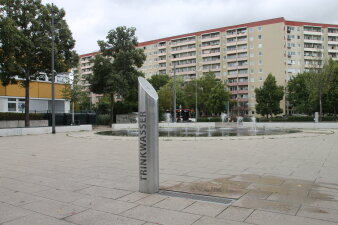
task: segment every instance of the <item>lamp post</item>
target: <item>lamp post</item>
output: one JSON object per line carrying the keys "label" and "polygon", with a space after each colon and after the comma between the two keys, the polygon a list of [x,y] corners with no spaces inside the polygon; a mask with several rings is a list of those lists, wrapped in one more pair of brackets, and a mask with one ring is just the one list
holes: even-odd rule
{"label": "lamp post", "polygon": [[54,85],[55,81],[54,68],[54,38],[55,40],[54,33],[54,6],[52,2],[52,9],[51,16],[52,22],[51,26],[52,42],[52,56],[51,60],[52,84],[52,134],[55,134],[55,92]]}
{"label": "lamp post", "polygon": [[195,105],[196,109],[195,110],[195,120],[197,121],[195,121],[197,124],[198,116],[198,107],[197,103],[198,105],[198,100],[197,95],[198,91],[197,90],[198,88],[197,83],[198,85],[197,80],[197,73],[196,75],[196,79],[195,77],[196,81],[196,88],[195,92],[196,90],[195,102],[196,100]]}
{"label": "lamp post", "polygon": [[173,113],[173,119],[176,124],[177,119],[176,118],[176,69],[175,62],[173,62],[174,64],[174,94],[173,98],[174,96],[173,108],[174,112]]}

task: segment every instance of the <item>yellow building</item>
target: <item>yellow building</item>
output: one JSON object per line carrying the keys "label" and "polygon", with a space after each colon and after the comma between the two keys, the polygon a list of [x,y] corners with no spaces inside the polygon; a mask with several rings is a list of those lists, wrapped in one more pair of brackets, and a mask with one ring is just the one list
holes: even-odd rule
{"label": "yellow building", "polygon": [[[0,83],[0,112],[24,112],[25,104],[25,88],[22,87],[18,81],[18,84],[13,84],[6,86],[2,86]],[[51,110],[51,82],[47,78],[44,81],[38,80],[30,82],[30,112],[45,113]],[[69,112],[70,106],[70,102],[64,99],[62,90],[64,90],[67,84],[66,83],[62,76],[56,76],[55,89],[55,111],[58,113],[65,113]]]}

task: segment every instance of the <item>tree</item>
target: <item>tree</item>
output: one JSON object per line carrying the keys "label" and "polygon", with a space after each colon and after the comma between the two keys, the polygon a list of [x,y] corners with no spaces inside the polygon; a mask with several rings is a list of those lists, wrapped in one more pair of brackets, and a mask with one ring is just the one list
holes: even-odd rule
{"label": "tree", "polygon": [[79,102],[81,99],[82,95],[87,95],[85,94],[83,85],[80,85],[79,82],[80,82],[79,75],[77,74],[73,74],[73,79],[68,82],[68,83],[62,91],[63,98],[67,100],[70,100],[72,104],[72,123],[74,126],[75,122],[74,114],[75,108],[75,104]]}
{"label": "tree", "polygon": [[[163,112],[169,110],[171,111],[173,108],[173,103],[174,95],[173,91],[174,87],[174,83],[173,79],[170,79],[168,83],[166,85],[162,86],[158,92],[159,98],[159,111]],[[183,88],[184,82],[183,84],[183,79],[179,77],[179,78],[176,79],[176,102],[177,106],[180,106],[184,107],[186,106],[185,99],[185,94]]]}
{"label": "tree", "polygon": [[152,85],[156,91],[160,90],[160,88],[168,83],[170,78],[169,77],[167,74],[159,74],[151,76],[151,78],[147,80],[152,84]]}
{"label": "tree", "polygon": [[100,94],[107,94],[110,98],[110,106],[111,122],[113,122],[115,96],[127,97],[130,96],[130,90],[137,90],[137,78],[144,75],[136,69],[140,68],[145,61],[146,57],[142,49],[135,48],[138,44],[135,34],[136,29],[132,27],[127,29],[125,26],[121,26],[109,31],[105,41],[100,40],[98,42],[102,55],[95,56],[93,70],[93,76],[88,78],[90,85],[90,90],[95,93]]}
{"label": "tree", "polygon": [[314,112],[316,105],[316,103],[312,101],[310,97],[311,93],[311,88],[309,85],[310,80],[312,77],[310,73],[305,72],[305,73],[298,74],[297,76],[291,78],[287,85],[287,89],[288,91],[287,96],[287,100],[292,106],[294,111],[298,113],[301,113],[310,114]]}
{"label": "tree", "polygon": [[224,85],[220,82],[218,82],[215,87],[212,88],[211,91],[209,95],[209,99],[207,103],[208,108],[212,114],[218,114],[224,111],[225,110],[225,106],[227,102],[230,98],[229,92],[225,90],[225,89]]}
{"label": "tree", "polygon": [[29,127],[29,93],[30,81],[36,78],[41,73],[51,74],[51,42],[52,38],[51,29],[51,12],[53,11],[55,15],[55,21],[58,21],[54,25],[57,31],[55,34],[55,72],[65,72],[69,69],[75,66],[78,61],[78,57],[74,50],[75,42],[64,18],[65,14],[64,10],[50,4],[42,5],[40,0],[2,0],[0,4],[0,63],[0,77],[3,86],[12,83],[16,83],[15,76],[25,79],[21,83],[25,90],[25,126]]}
{"label": "tree", "polygon": [[264,116],[266,115],[268,119],[269,114],[272,117],[273,114],[278,114],[282,112],[282,110],[280,107],[280,102],[283,98],[284,93],[283,90],[283,86],[277,86],[276,81],[274,76],[270,73],[264,82],[263,86],[255,89],[256,99],[257,102],[256,107],[256,111],[260,114]]}
{"label": "tree", "polygon": [[[225,88],[225,85],[219,80],[217,80],[215,75],[213,72],[209,72],[205,74],[204,75],[204,76],[198,80],[197,79],[197,84],[198,104],[199,112],[201,112],[204,114],[209,114],[214,112],[216,113],[215,109],[220,108],[220,106],[216,106],[221,102],[212,100],[211,94],[215,94],[215,90],[217,93],[217,89],[213,89],[216,87],[221,88],[221,87]],[[225,95],[222,97],[225,97],[224,101],[227,101],[227,97]],[[216,105],[211,105],[211,103],[207,103],[209,102],[210,99],[212,102],[212,104],[216,104]],[[223,105],[223,109],[225,109],[225,102]],[[219,113],[223,111],[224,110],[218,111],[217,113]]]}
{"label": "tree", "polygon": [[337,115],[338,105],[338,61],[334,61],[331,59],[330,59],[328,64],[329,84],[328,92],[326,97],[326,101],[325,102],[331,112],[335,115]]}

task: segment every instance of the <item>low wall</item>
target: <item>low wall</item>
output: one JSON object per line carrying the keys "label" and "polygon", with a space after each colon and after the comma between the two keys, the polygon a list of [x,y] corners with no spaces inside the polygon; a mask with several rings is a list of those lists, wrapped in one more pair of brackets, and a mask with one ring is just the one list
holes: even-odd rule
{"label": "low wall", "polygon": [[[14,128],[4,129],[0,129],[0,137],[13,136],[17,136],[33,134],[47,134],[52,133],[52,127],[30,127],[28,128]],[[56,126],[55,129],[56,133],[74,132],[77,131],[91,131],[92,129],[92,125],[80,125],[78,126]]]}
{"label": "low wall", "polygon": [[[174,128],[199,127],[215,127],[215,122],[200,122],[198,123],[159,123],[159,128]],[[133,123],[131,124],[112,124],[112,130],[131,129],[137,129],[138,127],[138,123]]]}
{"label": "low wall", "polygon": [[[318,123],[310,122],[280,122],[282,123],[274,122],[258,122],[257,124],[256,122],[256,127],[276,128],[285,128],[298,129],[296,128],[303,129],[338,129],[338,123],[336,122],[322,122]],[[247,127],[251,127],[253,126],[252,122],[243,122],[243,126]]]}
{"label": "low wall", "polygon": [[[0,121],[0,128],[21,128],[25,127],[25,121],[23,120],[7,120],[9,121],[4,120],[6,121]],[[48,120],[30,120],[30,126],[33,127],[48,127]]]}

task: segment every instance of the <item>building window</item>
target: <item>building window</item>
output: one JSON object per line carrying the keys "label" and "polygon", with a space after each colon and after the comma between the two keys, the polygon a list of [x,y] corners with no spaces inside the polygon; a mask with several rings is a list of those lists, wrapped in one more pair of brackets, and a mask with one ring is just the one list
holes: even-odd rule
{"label": "building window", "polygon": [[263,46],[263,44],[258,44],[258,48],[262,48]]}
{"label": "building window", "polygon": [[251,58],[254,57],[254,53],[250,53],[250,56]]}
{"label": "building window", "polygon": [[259,65],[262,65],[262,60],[259,60]]}
{"label": "building window", "polygon": [[252,74],[254,74],[254,69],[251,69],[250,72]]}
{"label": "building window", "polygon": [[251,42],[255,39],[252,37],[249,38],[250,42]]}
{"label": "building window", "polygon": [[262,56],[263,55],[261,51],[259,52],[259,56]]}
{"label": "building window", "polygon": [[261,40],[262,39],[262,35],[258,35],[258,39]]}
{"label": "building window", "polygon": [[[263,71],[263,69],[261,67],[259,70],[259,73],[262,73]],[[262,77],[260,77],[260,80],[262,80]]]}
{"label": "building window", "polygon": [[258,28],[258,31],[262,31],[262,27],[260,25]]}
{"label": "building window", "polygon": [[25,108],[25,99],[8,98],[8,112],[23,112]]}
{"label": "building window", "polygon": [[248,31],[253,32],[254,30],[254,28],[252,27],[248,29],[250,30]]}

